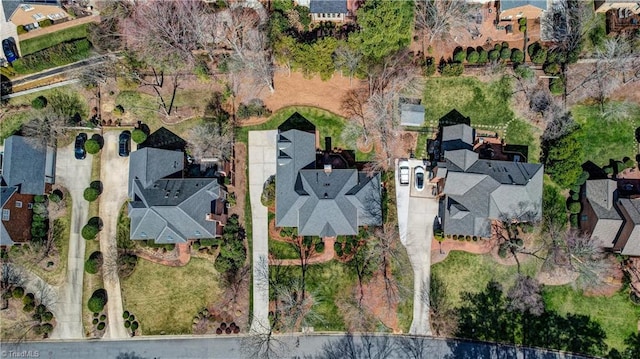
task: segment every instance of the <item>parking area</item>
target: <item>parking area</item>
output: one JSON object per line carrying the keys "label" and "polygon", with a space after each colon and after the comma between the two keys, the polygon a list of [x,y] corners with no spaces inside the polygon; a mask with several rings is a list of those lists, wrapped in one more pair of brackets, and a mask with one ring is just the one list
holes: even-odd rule
{"label": "parking area", "polygon": [[[407,250],[414,274],[414,297],[413,320],[410,329],[410,334],[425,335],[431,335],[429,319],[429,295],[431,244],[433,237],[433,222],[438,213],[438,201],[433,194],[432,189],[434,185],[429,182],[429,170],[421,160],[409,159],[410,176],[408,184],[400,184],[399,176],[395,175],[396,192],[398,211],[398,222],[401,242]],[[424,170],[424,182],[421,187],[416,172],[420,172],[420,167]],[[396,161],[396,171],[398,168],[398,161]]]}

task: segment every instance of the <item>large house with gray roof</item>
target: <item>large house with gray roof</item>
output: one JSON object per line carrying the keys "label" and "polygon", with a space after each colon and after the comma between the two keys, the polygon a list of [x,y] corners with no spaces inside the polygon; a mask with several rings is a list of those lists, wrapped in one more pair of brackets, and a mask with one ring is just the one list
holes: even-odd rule
{"label": "large house with gray roof", "polygon": [[146,147],[131,153],[130,158],[129,191],[130,200],[128,210],[128,214],[131,220],[130,235],[131,240],[154,240],[155,243],[166,244],[186,243],[190,240],[220,237],[227,218],[226,197],[226,189],[218,183],[218,178],[184,178],[184,174],[185,152]]}
{"label": "large house with gray roof", "polygon": [[50,192],[55,178],[55,148],[43,146],[29,138],[14,135],[5,139],[3,150],[0,156],[0,202],[2,209],[2,221],[0,227],[0,246],[9,246],[31,240],[30,230],[32,215],[32,207],[35,195],[43,195]]}
{"label": "large house with gray roof", "polygon": [[437,164],[433,169],[433,181],[438,183],[438,190],[440,197],[440,217],[442,221],[442,228],[445,234],[484,237],[491,237],[492,221],[508,218],[524,221],[533,221],[541,219],[541,213],[543,178],[543,165],[523,162],[527,156],[518,156],[509,161],[495,159],[492,152],[488,152],[483,138],[477,137],[474,129],[465,122],[441,127],[438,140],[434,142],[439,145],[438,150],[431,146],[432,155],[438,155]]}
{"label": "large house with gray roof", "polygon": [[582,190],[582,210],[580,216],[580,228],[587,233],[600,247],[623,255],[640,256],[640,198],[633,198],[621,195],[624,190],[618,186],[625,186],[614,179],[604,178],[600,179],[587,180]]}
{"label": "large house with gray roof", "polygon": [[370,174],[358,169],[353,151],[335,150],[331,148],[330,138],[325,138],[325,151],[316,149],[316,133],[315,126],[300,114],[295,113],[278,128],[277,140],[276,201],[276,216],[275,223],[277,227],[296,227],[299,235],[329,237],[341,235],[357,235],[359,226],[378,226],[382,224],[381,201],[381,178],[379,173]]}

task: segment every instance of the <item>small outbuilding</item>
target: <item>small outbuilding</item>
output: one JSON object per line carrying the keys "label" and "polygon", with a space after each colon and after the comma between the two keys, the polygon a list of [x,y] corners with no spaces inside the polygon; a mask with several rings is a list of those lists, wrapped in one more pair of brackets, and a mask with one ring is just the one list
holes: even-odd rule
{"label": "small outbuilding", "polygon": [[401,116],[401,120],[400,124],[403,126],[411,126],[418,127],[423,126],[425,114],[425,110],[424,106],[417,104],[411,104],[405,103],[400,106]]}

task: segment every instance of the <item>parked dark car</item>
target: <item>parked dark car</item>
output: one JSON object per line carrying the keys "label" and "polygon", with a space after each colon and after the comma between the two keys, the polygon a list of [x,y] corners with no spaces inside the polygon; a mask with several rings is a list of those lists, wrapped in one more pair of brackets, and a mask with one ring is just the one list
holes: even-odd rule
{"label": "parked dark car", "polygon": [[86,151],[84,147],[85,143],[86,142],[88,137],[86,133],[80,133],[76,136],[75,143],[75,157],[76,159],[81,160],[85,158],[86,156]]}
{"label": "parked dark car", "polygon": [[119,136],[119,156],[124,157],[125,157],[129,156],[130,150],[130,141],[131,135],[130,131],[123,131]]}
{"label": "parked dark car", "polygon": [[16,49],[15,44],[12,40],[8,39],[3,39],[2,44],[3,51],[7,61],[10,63],[14,62],[18,58],[16,54]]}

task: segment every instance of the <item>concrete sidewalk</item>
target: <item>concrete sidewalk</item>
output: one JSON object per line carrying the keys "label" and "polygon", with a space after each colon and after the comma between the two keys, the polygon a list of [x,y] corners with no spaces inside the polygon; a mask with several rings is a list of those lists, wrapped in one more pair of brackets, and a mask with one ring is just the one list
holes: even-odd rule
{"label": "concrete sidewalk", "polygon": [[251,331],[259,333],[269,332],[270,326],[268,317],[269,307],[268,262],[268,212],[266,207],[261,204],[261,197],[264,184],[268,178],[276,173],[276,142],[277,130],[269,131],[250,131],[248,154],[250,202],[252,215],[253,271],[253,316],[251,324]]}

